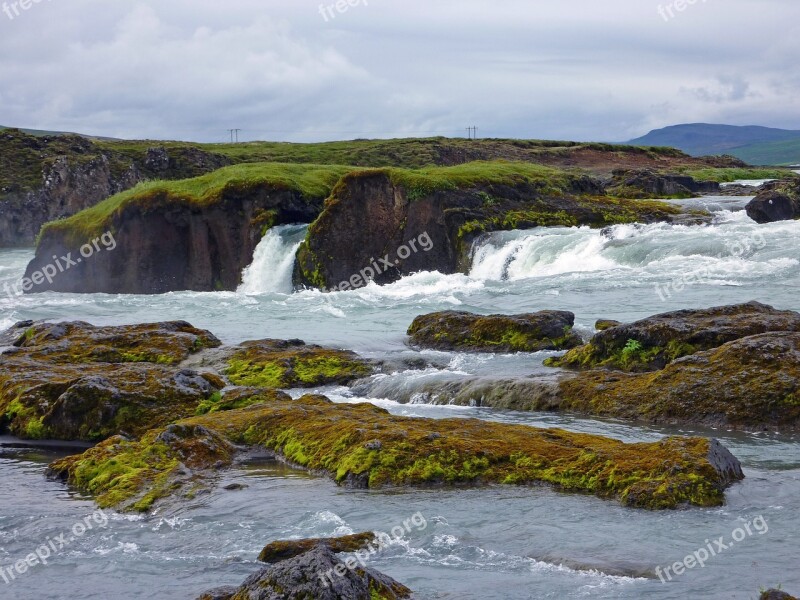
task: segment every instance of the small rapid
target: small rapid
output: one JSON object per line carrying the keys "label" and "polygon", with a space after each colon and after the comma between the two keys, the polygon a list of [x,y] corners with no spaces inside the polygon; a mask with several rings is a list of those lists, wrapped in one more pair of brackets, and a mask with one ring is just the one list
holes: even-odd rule
{"label": "small rapid", "polygon": [[275,293],[291,294],[292,290],[292,276],[296,253],[306,234],[308,225],[285,225],[271,228],[259,243],[255,251],[252,264],[243,271],[243,282],[237,291],[242,294],[253,295]]}

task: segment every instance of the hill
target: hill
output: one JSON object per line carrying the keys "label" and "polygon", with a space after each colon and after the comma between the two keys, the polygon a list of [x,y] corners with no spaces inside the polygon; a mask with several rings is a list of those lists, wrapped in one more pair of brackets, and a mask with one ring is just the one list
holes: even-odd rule
{"label": "hill", "polygon": [[629,141],[630,145],[653,146],[670,146],[681,150],[692,156],[730,154],[750,164],[765,165],[786,165],[800,163],[800,131],[754,126],[739,126],[696,123],[671,126],[652,131],[645,136]]}

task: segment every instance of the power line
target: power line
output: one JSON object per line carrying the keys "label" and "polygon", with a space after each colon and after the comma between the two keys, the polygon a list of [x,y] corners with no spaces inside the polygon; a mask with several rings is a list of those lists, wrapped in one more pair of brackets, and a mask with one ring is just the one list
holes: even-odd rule
{"label": "power line", "polygon": [[[243,130],[236,128],[238,129],[230,129],[228,130],[230,134],[231,138],[231,143],[239,143],[239,132]],[[234,141],[234,134],[235,136],[235,142]]]}

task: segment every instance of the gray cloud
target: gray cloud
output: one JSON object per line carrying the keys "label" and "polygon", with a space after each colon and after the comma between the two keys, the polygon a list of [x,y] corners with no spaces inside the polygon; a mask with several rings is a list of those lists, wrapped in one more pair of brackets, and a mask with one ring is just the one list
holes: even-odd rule
{"label": "gray cloud", "polygon": [[114,3],[101,0],[43,0],[11,19],[0,12],[0,123],[47,129],[67,129],[114,136],[223,141],[228,127],[241,127],[246,139],[324,140],[341,138],[441,134],[458,135],[474,123],[482,135],[571,139],[625,140],[666,124],[701,121],[800,128],[794,100],[800,91],[794,63],[800,54],[800,7],[796,0],[699,0],[666,20],[661,16],[675,0],[574,0],[560,3],[528,0],[354,0],[345,13],[326,10],[335,0],[230,0],[224,3],[205,0],[143,0]]}

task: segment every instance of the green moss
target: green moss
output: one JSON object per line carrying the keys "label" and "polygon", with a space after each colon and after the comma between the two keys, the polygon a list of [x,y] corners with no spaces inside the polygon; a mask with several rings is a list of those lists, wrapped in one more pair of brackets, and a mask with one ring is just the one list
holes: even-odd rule
{"label": "green moss", "polygon": [[739,180],[782,179],[788,177],[794,177],[798,175],[785,169],[771,168],[710,168],[684,167],[677,170],[697,180],[706,181],[713,181],[721,183],[728,183]]}
{"label": "green moss", "polygon": [[[475,420],[449,419],[438,420],[397,417],[371,404],[337,405],[320,396],[307,396],[297,401],[260,404],[244,409],[210,414],[182,421],[174,427],[187,431],[208,431],[237,445],[259,446],[278,453],[292,463],[314,471],[328,473],[338,482],[367,487],[504,483],[515,484],[549,483],[560,489],[619,499],[626,505],[647,508],[673,508],[685,503],[703,506],[722,505],[724,482],[708,461],[709,441],[697,438],[670,438],[654,443],[628,444],[597,436]],[[56,471],[67,472],[71,483],[99,495],[101,504],[163,497],[169,490],[176,449],[155,442],[157,432],[149,432],[141,442],[108,441],[80,456],[56,463]],[[181,451],[182,463],[210,469],[219,459],[218,453],[209,453],[205,444],[187,442]]]}

